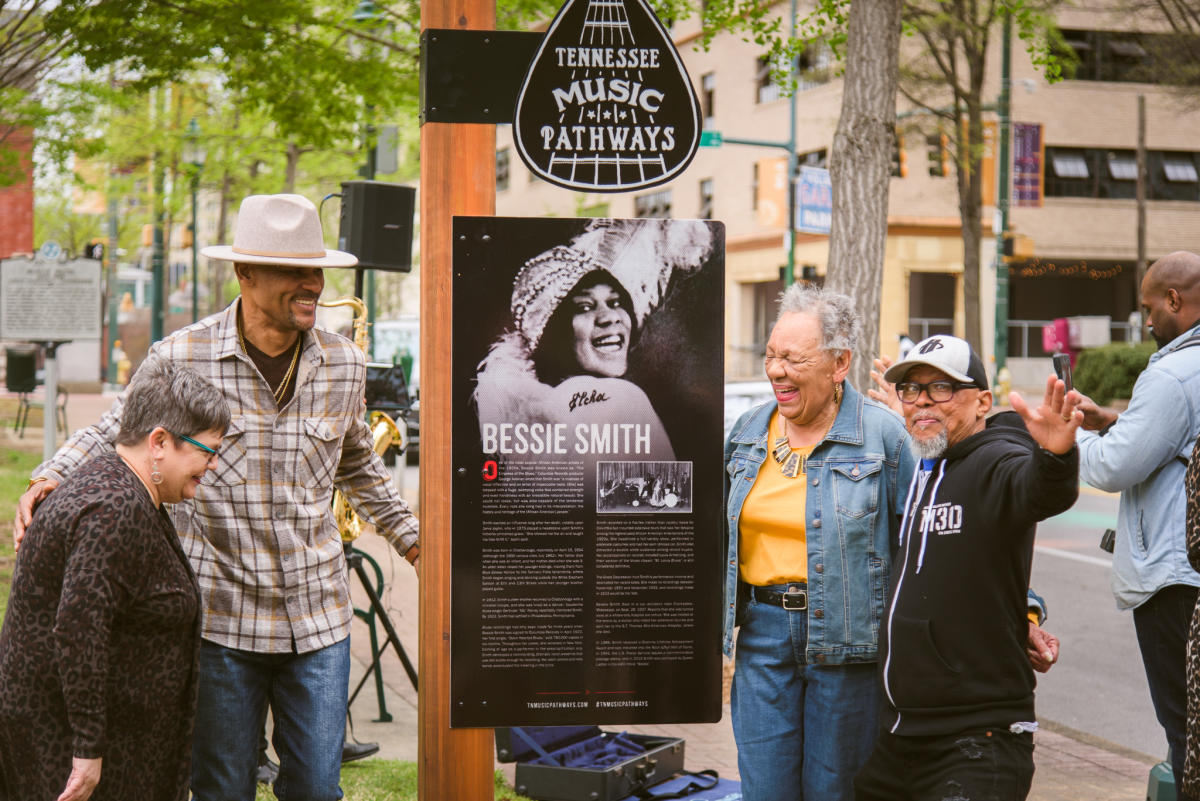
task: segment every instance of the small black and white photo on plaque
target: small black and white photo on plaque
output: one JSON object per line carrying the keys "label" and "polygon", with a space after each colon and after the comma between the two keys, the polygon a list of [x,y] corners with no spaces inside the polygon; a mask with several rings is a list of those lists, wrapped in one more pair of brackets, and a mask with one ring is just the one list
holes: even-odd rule
{"label": "small black and white photo on plaque", "polygon": [[692,509],[692,463],[680,461],[662,462],[618,461],[602,461],[597,464],[597,513],[606,514],[690,513]]}

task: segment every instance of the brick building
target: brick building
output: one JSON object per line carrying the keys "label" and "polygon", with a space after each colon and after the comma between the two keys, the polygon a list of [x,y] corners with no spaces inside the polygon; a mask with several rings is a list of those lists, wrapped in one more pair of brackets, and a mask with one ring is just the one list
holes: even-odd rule
{"label": "brick building", "polygon": [[32,133],[26,130],[18,130],[8,137],[2,146],[18,151],[20,177],[15,183],[0,188],[0,260],[19,254],[32,254],[34,250],[33,235],[34,196],[33,191]]}

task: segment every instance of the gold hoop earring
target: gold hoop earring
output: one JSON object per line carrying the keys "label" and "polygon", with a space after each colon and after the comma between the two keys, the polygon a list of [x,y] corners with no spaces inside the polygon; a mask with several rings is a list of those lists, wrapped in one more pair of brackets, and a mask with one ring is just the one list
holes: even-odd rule
{"label": "gold hoop earring", "polygon": [[842,398],[843,391],[841,382],[834,384],[833,393],[833,400],[835,405],[840,405]]}

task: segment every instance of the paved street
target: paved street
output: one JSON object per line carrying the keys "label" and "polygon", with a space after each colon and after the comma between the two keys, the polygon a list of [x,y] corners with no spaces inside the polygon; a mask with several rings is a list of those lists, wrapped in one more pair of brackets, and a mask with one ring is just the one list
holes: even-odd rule
{"label": "paved street", "polygon": [[1130,612],[1117,610],[1109,586],[1111,557],[1097,546],[1103,529],[1116,526],[1117,496],[1083,486],[1079,501],[1070,511],[1039,525],[1032,584],[1047,600],[1051,615],[1046,627],[1062,640],[1059,663],[1047,674],[1039,677],[1037,697],[1038,716],[1161,759],[1168,753],[1165,738],[1154,716]]}

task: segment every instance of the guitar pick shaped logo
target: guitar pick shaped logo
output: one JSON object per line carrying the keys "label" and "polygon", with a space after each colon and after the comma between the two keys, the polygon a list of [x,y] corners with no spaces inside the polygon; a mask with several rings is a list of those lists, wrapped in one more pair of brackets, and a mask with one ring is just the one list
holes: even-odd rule
{"label": "guitar pick shaped logo", "polygon": [[571,0],[557,13],[528,71],[517,100],[513,129],[516,148],[526,166],[543,180],[576,191],[624,192],[655,186],[676,177],[691,162],[698,146],[701,123],[698,100],[683,64],[665,29],[644,0]]}

